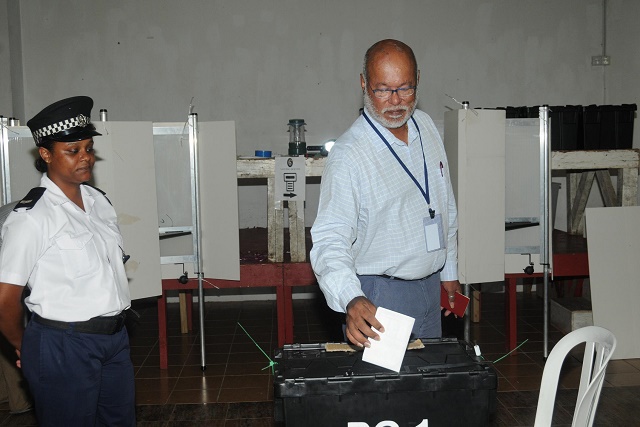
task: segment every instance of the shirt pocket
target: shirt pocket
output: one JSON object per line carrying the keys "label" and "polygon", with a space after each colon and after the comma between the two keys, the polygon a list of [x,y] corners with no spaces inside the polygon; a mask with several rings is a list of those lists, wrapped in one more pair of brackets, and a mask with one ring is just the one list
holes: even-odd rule
{"label": "shirt pocket", "polygon": [[95,246],[93,240],[93,233],[87,231],[74,234],[66,234],[59,237],[55,240],[57,246],[59,250],[66,274],[71,278],[75,278],[87,275],[94,271],[92,260],[97,257]]}

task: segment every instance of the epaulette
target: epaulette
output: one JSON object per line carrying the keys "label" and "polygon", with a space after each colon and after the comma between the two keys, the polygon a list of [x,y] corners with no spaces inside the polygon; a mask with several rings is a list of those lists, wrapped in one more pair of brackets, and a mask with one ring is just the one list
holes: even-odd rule
{"label": "epaulette", "polygon": [[42,196],[47,189],[44,187],[36,187],[31,189],[27,195],[19,202],[16,205],[12,211],[18,212],[21,210],[29,210],[33,208]]}
{"label": "epaulette", "polygon": [[109,199],[106,195],[106,192],[86,182],[83,182],[82,184],[90,187],[101,193],[109,203],[110,204],[112,205],[111,201]]}

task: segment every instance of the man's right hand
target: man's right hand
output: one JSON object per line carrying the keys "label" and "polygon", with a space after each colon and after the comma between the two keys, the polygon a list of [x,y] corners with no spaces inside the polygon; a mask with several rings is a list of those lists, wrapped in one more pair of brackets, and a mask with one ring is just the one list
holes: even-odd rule
{"label": "man's right hand", "polygon": [[365,296],[355,298],[348,303],[346,310],[346,335],[350,342],[360,347],[370,347],[369,337],[376,340],[380,339],[379,335],[372,329],[372,327],[380,332],[384,332],[384,328],[380,322],[374,317],[377,310],[376,306],[369,300]]}

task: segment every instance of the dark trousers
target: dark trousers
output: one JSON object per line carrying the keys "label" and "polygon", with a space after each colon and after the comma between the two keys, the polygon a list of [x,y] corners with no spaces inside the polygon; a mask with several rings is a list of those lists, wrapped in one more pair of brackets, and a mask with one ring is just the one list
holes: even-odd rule
{"label": "dark trousers", "polygon": [[133,365],[130,356],[129,338],[125,327],[114,335],[79,333],[72,330],[61,330],[41,325],[31,320],[27,326],[22,344],[21,360],[22,368],[35,402],[36,414],[40,426],[135,426],[135,389]]}
{"label": "dark trousers", "polygon": [[366,275],[358,276],[364,294],[376,307],[382,307],[413,317],[415,321],[411,335],[411,339],[422,338],[441,338],[442,332],[440,306],[440,274],[436,273],[423,279],[408,281],[380,276],[372,276]]}

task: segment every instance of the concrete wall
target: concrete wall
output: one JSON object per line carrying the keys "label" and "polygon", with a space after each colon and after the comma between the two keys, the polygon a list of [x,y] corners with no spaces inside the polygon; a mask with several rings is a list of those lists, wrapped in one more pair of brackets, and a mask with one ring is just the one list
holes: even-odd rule
{"label": "concrete wall", "polygon": [[10,78],[11,74],[10,69],[9,36],[8,25],[5,25],[8,21],[7,1],[0,1],[0,87],[0,115],[8,116],[13,110],[11,92],[11,83]]}
{"label": "concrete wall", "polygon": [[[480,107],[619,103],[637,103],[640,95],[640,58],[638,54],[640,3],[635,0],[545,0],[533,1],[500,0],[396,1],[366,0],[309,2],[288,0],[188,0],[180,1],[136,0],[0,0],[0,35],[0,114],[17,116],[23,123],[48,103],[67,96],[86,93],[95,99],[94,120],[102,107],[108,109],[110,120],[185,121],[191,100],[201,120],[236,120],[238,156],[252,154],[255,148],[287,153],[287,123],[290,118],[304,118],[307,123],[307,143],[311,145],[339,136],[355,118],[362,104],[358,77],[365,49],[380,38],[401,38],[414,48],[422,72],[419,106],[440,121],[446,109],[458,107],[446,94]],[[264,186],[244,186],[239,189],[241,227],[266,226],[266,190]],[[592,67],[591,56],[602,53],[603,4],[606,4],[607,50],[612,62],[608,67]],[[313,223],[317,203],[318,185],[308,185],[307,224]],[[637,131],[634,147],[640,147]],[[7,37],[13,53],[9,58]]]}

